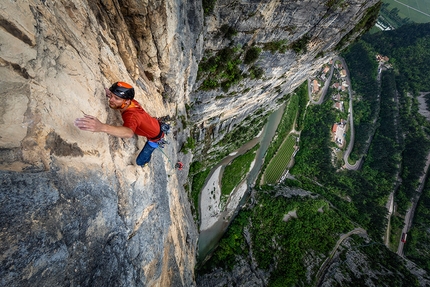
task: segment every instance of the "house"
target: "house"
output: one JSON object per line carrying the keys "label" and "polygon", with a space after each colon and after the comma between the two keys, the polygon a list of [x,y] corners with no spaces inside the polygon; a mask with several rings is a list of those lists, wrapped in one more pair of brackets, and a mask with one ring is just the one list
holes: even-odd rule
{"label": "house", "polygon": [[340,76],[343,78],[344,76],[345,78],[347,74],[345,69],[342,69],[340,72]]}
{"label": "house", "polygon": [[318,93],[320,85],[316,79],[315,78],[312,82],[312,92],[314,93]]}
{"label": "house", "polygon": [[343,102],[336,102],[335,104],[335,108],[339,110],[343,111]]}
{"label": "house", "polygon": [[325,81],[328,79],[326,77],[325,74],[322,74],[321,77],[322,80]]}
{"label": "house", "polygon": [[389,62],[389,57],[380,55],[381,54],[378,54],[375,56],[377,61],[383,63],[387,62],[388,60]]}
{"label": "house", "polygon": [[331,86],[334,87],[332,88],[339,89],[339,85],[340,87],[339,83],[335,83]]}
{"label": "house", "polygon": [[332,127],[332,132],[335,133],[336,133],[337,127],[337,123],[335,123]]}
{"label": "house", "polygon": [[334,141],[340,146],[342,146],[344,144],[345,140],[345,126],[343,126],[337,123],[335,123],[333,127],[336,126],[335,130]]}
{"label": "house", "polygon": [[330,67],[329,66],[325,66],[323,70],[323,73],[326,74],[330,69]]}

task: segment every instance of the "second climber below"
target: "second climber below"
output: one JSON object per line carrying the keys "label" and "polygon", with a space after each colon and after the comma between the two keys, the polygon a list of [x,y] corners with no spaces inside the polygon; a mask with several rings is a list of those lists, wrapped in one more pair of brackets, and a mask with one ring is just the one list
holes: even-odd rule
{"label": "second climber below", "polygon": [[100,122],[96,117],[90,115],[86,115],[82,118],[76,119],[74,123],[81,130],[96,132],[103,132],[115,136],[123,138],[131,138],[136,134],[147,138],[147,142],[138,156],[136,160],[137,165],[144,166],[150,161],[152,153],[158,146],[160,142],[164,143],[164,132],[162,131],[161,124],[158,119],[150,116],[134,98],[135,92],[132,86],[124,82],[115,82],[109,89],[105,88],[106,94],[110,108],[120,111],[123,121],[123,126],[115,126]]}

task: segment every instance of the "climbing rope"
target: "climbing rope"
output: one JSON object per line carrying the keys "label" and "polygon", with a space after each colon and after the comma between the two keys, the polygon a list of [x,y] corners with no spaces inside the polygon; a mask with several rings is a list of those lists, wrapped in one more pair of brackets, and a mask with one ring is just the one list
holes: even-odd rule
{"label": "climbing rope", "polygon": [[183,170],[182,169],[183,167],[183,163],[179,161],[178,161],[174,166],[173,163],[167,155],[161,148],[162,147],[158,146],[157,149],[161,151],[166,157],[170,163],[173,169]]}
{"label": "climbing rope", "polygon": [[[162,147],[163,149],[165,144],[169,144],[170,143],[163,138],[162,138],[156,143],[158,144],[157,149],[159,149],[166,157],[171,164],[172,168],[175,169],[182,170],[183,166],[182,162],[178,161],[174,166],[173,163],[167,155],[162,149]],[[164,116],[166,117],[159,118],[160,128],[161,130],[165,135],[169,134],[170,130],[170,124],[166,123],[166,121],[170,121],[171,120],[170,116]]]}

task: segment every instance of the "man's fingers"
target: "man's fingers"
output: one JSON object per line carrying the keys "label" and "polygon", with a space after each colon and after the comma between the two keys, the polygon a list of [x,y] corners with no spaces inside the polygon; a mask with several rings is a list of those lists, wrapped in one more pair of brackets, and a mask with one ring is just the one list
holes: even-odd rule
{"label": "man's fingers", "polygon": [[89,123],[88,119],[84,118],[79,118],[74,121],[74,125],[81,129],[88,129],[89,127],[90,121]]}
{"label": "man's fingers", "polygon": [[77,118],[75,121],[75,123],[87,123],[85,124],[95,123],[95,119],[96,120],[94,117],[90,116],[89,117],[81,118]]}
{"label": "man's fingers", "polygon": [[91,131],[95,132],[99,131],[98,123],[99,123],[98,119],[94,117],[86,114],[84,118],[79,118],[75,119],[74,124],[77,127],[82,130]]}
{"label": "man's fingers", "polygon": [[74,122],[74,125],[80,129],[83,130],[95,132],[99,132],[102,131],[103,124],[95,117],[94,116],[85,114],[84,117],[80,118],[76,118]]}
{"label": "man's fingers", "polygon": [[77,118],[76,120],[75,118],[75,123],[86,123],[91,122],[86,118]]}

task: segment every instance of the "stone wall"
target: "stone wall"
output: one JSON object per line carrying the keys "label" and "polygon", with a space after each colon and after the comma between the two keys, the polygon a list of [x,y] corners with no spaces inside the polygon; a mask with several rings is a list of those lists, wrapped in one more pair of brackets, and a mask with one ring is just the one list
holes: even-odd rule
{"label": "stone wall", "polygon": [[[151,115],[158,116],[171,115],[183,109],[192,69],[196,66],[195,53],[199,36],[195,29],[201,26],[202,17],[198,3],[177,1],[46,1],[3,1],[0,5],[0,50],[1,107],[0,124],[2,131],[0,138],[1,217],[0,240],[1,258],[0,269],[2,286],[192,286],[197,234],[186,195],[182,186],[187,172],[176,173],[170,161],[159,151],[155,151],[150,166],[143,169],[135,165],[135,158],[145,142],[145,138],[120,139],[101,133],[83,132],[73,125],[74,119],[87,114],[94,115],[104,122],[121,125],[120,114],[108,108],[104,91],[111,83],[121,80],[133,84],[136,89],[136,98]],[[163,150],[174,163],[177,159],[177,146],[172,134],[167,137],[172,143]],[[182,136],[179,131],[176,135],[179,142]]]}

